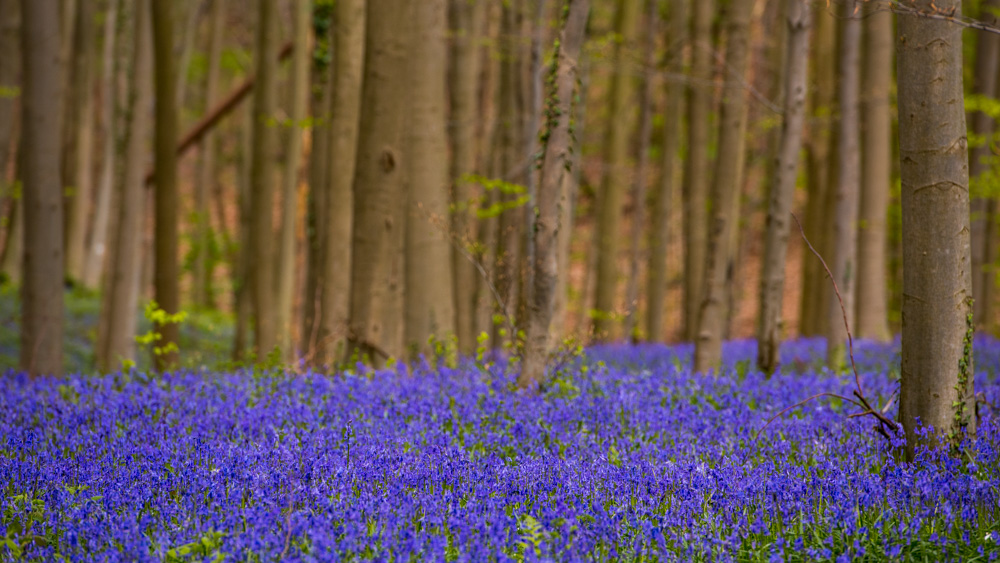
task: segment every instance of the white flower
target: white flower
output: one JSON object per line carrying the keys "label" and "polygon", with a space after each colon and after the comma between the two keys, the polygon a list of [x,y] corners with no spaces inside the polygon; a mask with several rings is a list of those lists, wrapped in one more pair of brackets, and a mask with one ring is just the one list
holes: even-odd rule
{"label": "white flower", "polygon": [[984,540],[987,541],[996,541],[996,537],[993,532],[988,532],[985,536]]}

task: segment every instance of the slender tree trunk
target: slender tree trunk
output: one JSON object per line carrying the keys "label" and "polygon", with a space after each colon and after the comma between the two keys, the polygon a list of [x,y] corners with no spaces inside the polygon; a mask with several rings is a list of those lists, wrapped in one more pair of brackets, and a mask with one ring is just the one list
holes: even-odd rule
{"label": "slender tree trunk", "polygon": [[838,286],[840,295],[833,294],[828,304],[826,332],[829,366],[839,369],[844,363],[848,335],[841,307],[841,299],[847,316],[847,324],[853,331],[857,267],[857,238],[860,177],[860,117],[859,113],[861,24],[860,7],[856,0],[850,0],[844,5],[842,14],[838,82],[838,91],[840,114],[837,141],[838,145],[837,156],[838,179],[836,187],[833,260],[830,268]]}
{"label": "slender tree trunk", "polygon": [[647,337],[650,341],[659,342],[664,340],[664,323],[665,301],[668,280],[667,275],[667,257],[670,229],[670,211],[676,189],[676,171],[682,128],[685,83],[677,77],[684,73],[686,45],[688,41],[688,20],[689,0],[677,0],[671,3],[670,21],[666,36],[667,60],[667,70],[675,76],[666,80],[664,116],[675,116],[665,120],[663,132],[663,156],[661,176],[654,195],[649,244],[650,249],[647,294],[648,302],[646,324]]}
{"label": "slender tree trunk", "polygon": [[861,101],[863,146],[861,154],[862,174],[858,237],[858,275],[856,310],[858,337],[887,341],[891,336],[888,325],[888,286],[887,282],[888,242],[887,224],[891,177],[892,153],[892,130],[890,97],[893,47],[892,37],[893,27],[892,15],[886,4],[877,3],[867,6],[864,28],[864,48]]}
{"label": "slender tree trunk", "polygon": [[139,279],[142,263],[144,224],[146,205],[145,177],[147,162],[147,146],[151,130],[152,78],[150,6],[149,0],[137,0],[134,14],[133,61],[130,76],[130,104],[124,169],[116,187],[117,216],[113,222],[108,266],[101,296],[101,314],[98,332],[97,365],[100,371],[107,372],[119,367],[121,360],[135,361],[136,318],[139,307]]}
{"label": "slender tree trunk", "polygon": [[[976,188],[990,171],[992,137],[995,125],[994,118],[983,112],[976,112],[969,116],[972,133],[986,141],[970,148],[970,175],[972,179],[973,191],[971,202],[971,230],[973,309],[977,329],[986,329],[992,321],[992,316],[987,313],[991,308],[990,290],[995,283],[995,272],[992,268],[993,256],[988,251],[990,238],[988,234],[990,229],[989,198],[982,195]],[[1000,69],[1000,35],[980,31],[977,36],[973,90],[977,95],[994,96],[998,86],[997,74]],[[1000,0],[985,0],[981,8],[980,20],[996,25]]]}
{"label": "slender tree trunk", "polygon": [[628,278],[626,284],[626,315],[624,325],[624,337],[636,342],[641,339],[638,320],[639,306],[640,264],[643,258],[642,245],[642,237],[646,223],[646,187],[649,165],[649,149],[652,131],[652,111],[655,81],[651,75],[655,67],[659,3],[654,0],[646,0],[645,28],[644,71],[639,101],[639,119],[636,168],[632,183],[631,195],[633,210],[630,227],[631,258]]}
{"label": "slender tree trunk", "polygon": [[698,323],[698,335],[695,348],[694,368],[697,373],[718,370],[721,364],[721,348],[723,332],[725,328],[726,285],[732,282],[732,254],[730,246],[735,239],[732,230],[738,228],[739,196],[743,169],[747,108],[745,82],[748,56],[749,24],[754,0],[733,0],[728,6],[725,14],[728,37],[725,58],[727,70],[719,121],[719,145],[717,163],[712,189],[713,219],[709,235],[704,288],[701,293],[702,301]]}
{"label": "slender tree trunk", "polygon": [[550,346],[550,331],[559,271],[557,261],[559,237],[564,235],[561,223],[561,207],[570,205],[564,187],[565,178],[572,175],[572,129],[573,100],[578,74],[579,55],[585,35],[590,0],[567,0],[563,7],[563,27],[549,74],[541,177],[538,192],[538,213],[534,235],[534,285],[529,306],[525,355],[518,383],[521,388],[536,388],[543,379]]}
{"label": "slender tree trunk", "polygon": [[684,205],[684,304],[684,333],[687,340],[697,339],[699,313],[705,281],[706,257],[708,242],[708,202],[710,161],[709,152],[710,123],[709,118],[712,107],[713,44],[711,26],[715,11],[715,0],[693,0],[691,67],[687,105],[688,113],[687,158],[685,162],[683,191]]}
{"label": "slender tree trunk", "polygon": [[105,268],[115,176],[117,166],[118,138],[117,130],[118,102],[116,79],[121,73],[116,55],[116,46],[123,27],[117,23],[122,18],[121,0],[110,0],[106,11],[103,31],[104,41],[102,54],[101,103],[102,128],[102,158],[90,234],[87,240],[83,269],[82,282],[85,287],[98,287],[102,282],[101,278]]}
{"label": "slender tree trunk", "polygon": [[[832,116],[835,110],[836,76],[836,20],[830,8],[823,8],[815,14],[815,31],[812,48],[812,66],[816,80],[812,86],[808,139],[806,143],[808,196],[804,229],[807,237],[825,258],[828,254],[823,243],[828,237],[824,219],[830,215],[828,204],[833,168],[832,164],[833,156]],[[800,336],[815,336],[823,333],[829,297],[832,293],[829,282],[819,260],[807,255],[802,261],[803,275],[803,286],[800,303],[799,332]]]}
{"label": "slender tree trunk", "polygon": [[[218,139],[212,131],[203,136],[200,150],[195,191],[194,235],[195,257],[193,272],[193,293],[195,305],[200,308],[209,308],[213,306],[211,241],[210,214],[210,199],[216,184],[216,158]],[[214,106],[219,96],[222,48],[226,12],[224,0],[212,0],[209,18],[208,56],[204,98],[206,111]]]}
{"label": "slender tree trunk", "polygon": [[252,173],[253,132],[256,114],[253,107],[248,107],[244,117],[241,134],[238,167],[238,184],[239,229],[238,259],[234,271],[234,306],[236,317],[234,334],[233,357],[234,361],[243,361],[250,344],[253,328],[251,320],[253,296],[252,291],[252,283],[250,279],[251,263],[254,256],[250,243],[251,231]]}
{"label": "slender tree trunk", "polygon": [[611,80],[609,96],[609,114],[616,117],[608,121],[604,142],[604,155],[605,168],[602,180],[598,210],[595,300],[593,325],[594,337],[599,340],[606,340],[612,336],[618,273],[618,249],[623,199],[630,172],[629,166],[630,110],[634,101],[632,97],[634,80],[627,66],[627,51],[635,45],[637,23],[640,10],[640,0],[618,0],[614,32],[621,38],[615,45],[613,58],[615,66]]}
{"label": "slender tree trunk", "polygon": [[19,142],[17,138],[19,117],[21,112],[17,102],[20,97],[21,71],[20,33],[21,23],[21,0],[0,0],[0,51],[6,55],[0,58],[0,201],[10,200],[9,216],[3,253],[0,257],[0,271],[3,281],[20,282],[20,268],[22,260],[22,248],[23,203],[21,194],[15,193],[12,188],[14,177],[8,175],[9,166],[15,163],[12,154],[16,155]]}
{"label": "slender tree trunk", "polygon": [[278,333],[278,344],[287,362],[294,357],[292,333],[293,295],[295,284],[295,269],[298,199],[297,195],[302,157],[302,123],[305,119],[309,85],[309,31],[311,23],[312,0],[295,0],[293,28],[294,46],[291,73],[290,107],[289,114],[292,123],[285,162],[281,203],[282,219],[279,236],[278,258],[276,262],[275,281],[276,297],[275,323]]}
{"label": "slender tree trunk", "polygon": [[409,0],[369,0],[369,13],[380,16],[366,19],[366,50],[357,161],[353,187],[352,268],[349,339],[351,352],[380,366],[390,358],[402,358],[404,350],[403,310],[404,272],[405,195],[404,176],[410,156],[405,153],[409,91],[410,41],[407,31],[411,22]]}
{"label": "slender tree trunk", "polygon": [[58,0],[23,0],[21,5],[23,17],[22,50],[24,74],[22,103],[23,121],[24,243],[23,269],[25,282],[21,285],[22,310],[20,340],[20,369],[32,375],[61,375],[63,370],[63,320],[64,314],[63,291],[63,203],[60,176],[61,125],[59,121],[60,86]]}
{"label": "slender tree trunk", "polygon": [[83,283],[84,261],[88,227],[93,197],[93,171],[95,126],[94,93],[96,53],[94,0],[79,0],[75,38],[74,69],[74,105],[84,109],[78,112],[76,127],[71,133],[75,135],[75,149],[73,155],[73,190],[68,210],[67,225],[65,233],[66,255],[66,272],[68,279]]}
{"label": "slender tree trunk", "polygon": [[343,359],[347,340],[351,285],[351,237],[353,221],[354,196],[352,192],[358,149],[359,120],[362,104],[362,83],[365,55],[365,37],[366,5],[364,0],[341,0],[336,6],[334,21],[333,68],[329,156],[330,168],[337,172],[330,175],[327,186],[324,235],[322,314],[319,333],[319,357],[325,365],[332,366]]}
{"label": "slender tree trunk", "polygon": [[22,283],[24,244],[24,202],[23,193],[12,201],[12,208],[9,215],[9,226],[0,267],[4,280],[15,285]]}
{"label": "slender tree trunk", "polygon": [[429,338],[453,336],[455,331],[451,252],[448,237],[448,190],[449,180],[448,140],[446,128],[446,94],[447,52],[445,41],[447,10],[446,0],[425,0],[414,5],[412,44],[410,50],[412,73],[409,92],[411,119],[407,140],[408,172],[408,210],[406,219],[405,278],[405,344],[413,353],[427,353],[431,350]]}
{"label": "slender tree trunk", "polygon": [[791,211],[798,172],[806,105],[806,94],[808,86],[808,55],[812,14],[810,0],[786,0],[785,4],[788,29],[788,45],[785,74],[784,113],[779,150],[768,201],[767,226],[760,292],[760,319],[758,329],[758,366],[765,373],[773,373],[780,361],[779,348],[782,338],[782,321],[781,316],[784,294],[786,261]]}
{"label": "slender tree trunk", "polygon": [[261,358],[270,353],[277,343],[276,335],[272,263],[273,249],[273,235],[272,207],[276,180],[273,158],[275,142],[273,124],[276,102],[276,87],[277,5],[271,0],[259,0],[256,47],[256,77],[253,110],[253,144],[251,158],[251,189],[249,246],[256,259],[251,261],[249,267],[256,357]]}
{"label": "slender tree trunk", "polygon": [[[913,459],[917,441],[917,422],[935,429],[939,436],[959,439],[964,432],[974,437],[976,426],[972,349],[971,265],[968,160],[963,96],[961,28],[950,22],[902,13],[898,17],[897,41],[898,67],[899,134],[902,190],[903,248],[902,360],[899,417],[906,432],[908,458]],[[911,4],[921,11],[961,15],[960,0],[917,0]],[[925,441],[932,445],[937,442],[931,437]]]}
{"label": "slender tree trunk", "polygon": [[178,74],[175,84],[175,91],[176,105],[179,109],[184,107],[190,66],[198,29],[198,23],[206,2],[212,0],[189,0],[187,3],[186,24],[182,32],[179,57],[177,66]]}
{"label": "slender tree trunk", "polygon": [[476,336],[474,332],[476,267],[468,258],[475,248],[475,207],[472,203],[473,194],[472,185],[465,177],[475,171],[478,152],[477,126],[480,119],[480,106],[478,102],[481,53],[480,45],[487,4],[484,0],[450,0],[450,21],[452,30],[450,88],[451,112],[450,116],[452,197],[451,233],[455,241],[451,256],[454,282],[455,312],[455,327],[459,350],[466,354],[472,353],[476,345]]}

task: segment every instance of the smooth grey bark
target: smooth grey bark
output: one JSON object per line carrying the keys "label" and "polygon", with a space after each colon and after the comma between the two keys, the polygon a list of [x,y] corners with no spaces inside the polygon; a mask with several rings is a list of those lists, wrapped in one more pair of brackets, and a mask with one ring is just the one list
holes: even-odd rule
{"label": "smooth grey bark", "polygon": [[62,229],[63,225],[63,203],[60,173],[60,160],[62,128],[59,121],[60,83],[58,0],[23,0],[21,5],[23,18],[21,54],[24,73],[22,103],[22,136],[24,229],[23,280],[21,290],[20,369],[32,375],[61,375],[63,370],[63,333],[64,307],[63,292],[64,266]]}
{"label": "smooth grey bark", "polygon": [[758,329],[758,368],[768,374],[773,373],[780,361],[779,349],[782,338],[782,307],[784,299],[785,272],[791,212],[798,173],[806,106],[806,96],[808,85],[808,57],[812,17],[810,0],[786,0],[785,7],[788,30],[788,45],[784,85],[784,113],[776,165],[768,199],[765,245],[760,290],[760,313]]}
{"label": "smooth grey bark", "polygon": [[[964,434],[975,436],[976,426],[972,347],[972,296],[968,158],[963,97],[961,28],[947,21],[900,13],[896,38],[902,209],[903,253],[902,354],[899,418],[906,432],[906,455],[912,460],[918,442],[916,422],[935,430],[937,437],[959,439]],[[960,16],[961,0],[916,0],[912,6],[925,13],[940,10]],[[924,441],[933,446],[937,443],[933,433]]]}
{"label": "smooth grey bark", "polygon": [[707,260],[698,321],[698,336],[695,342],[694,371],[703,373],[721,367],[721,347],[726,318],[726,285],[732,283],[732,245],[736,238],[732,231],[738,228],[740,186],[742,182],[747,114],[747,92],[744,86],[749,53],[749,24],[754,0],[734,0],[727,6],[725,18],[728,37],[725,56],[727,70],[720,111],[718,157],[712,189],[713,215],[706,256]]}
{"label": "smooth grey bark", "polygon": [[570,205],[563,185],[567,176],[572,176],[572,129],[573,99],[577,81],[579,54],[584,40],[590,0],[568,0],[563,4],[565,17],[549,74],[546,119],[544,126],[542,167],[538,192],[538,212],[534,234],[533,288],[527,313],[528,319],[524,358],[518,380],[519,387],[536,389],[545,376],[545,367],[551,344],[550,330],[558,278],[558,238],[564,235],[561,223],[561,207]]}

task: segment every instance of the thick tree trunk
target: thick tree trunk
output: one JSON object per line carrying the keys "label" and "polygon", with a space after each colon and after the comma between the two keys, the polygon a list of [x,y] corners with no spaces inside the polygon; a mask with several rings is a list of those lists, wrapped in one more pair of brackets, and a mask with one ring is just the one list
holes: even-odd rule
{"label": "thick tree trunk", "polygon": [[615,45],[613,58],[615,66],[611,80],[609,96],[609,115],[616,117],[608,121],[604,142],[604,166],[598,210],[595,299],[593,325],[594,337],[598,340],[606,340],[613,337],[614,318],[617,312],[615,304],[618,274],[618,254],[622,209],[626,186],[631,172],[629,164],[631,120],[630,116],[634,101],[632,97],[634,80],[626,62],[629,49],[634,48],[640,8],[640,0],[618,0],[614,32],[619,38]]}
{"label": "thick tree trunk", "polygon": [[808,58],[811,22],[812,18],[810,0],[786,0],[785,4],[788,29],[788,43],[784,87],[784,114],[776,166],[768,200],[767,225],[760,291],[760,316],[758,330],[758,367],[765,373],[773,373],[780,361],[779,349],[782,338],[783,323],[781,317],[784,294],[786,259],[790,226],[790,218],[799,166],[808,82]]}
{"label": "thick tree trunk", "polygon": [[[960,438],[962,433],[976,434],[975,397],[973,388],[971,273],[968,158],[963,97],[961,28],[952,23],[909,14],[899,14],[897,38],[900,163],[902,190],[903,246],[902,362],[899,417],[906,432],[908,458],[913,458],[917,443],[917,423],[934,428],[940,437]],[[912,5],[922,11],[961,15],[960,0],[916,0]]]}
{"label": "thick tree trunk", "polygon": [[327,192],[323,198],[326,206],[323,214],[325,219],[322,232],[324,253],[323,261],[321,322],[318,336],[319,358],[324,365],[332,366],[343,359],[347,337],[351,282],[351,240],[354,196],[352,192],[358,148],[359,118],[361,110],[362,78],[365,54],[365,34],[366,8],[364,0],[341,0],[336,6],[334,21],[333,72],[330,111],[331,115],[328,157],[329,167],[336,172],[328,177]]}
{"label": "thick tree trunk", "polygon": [[529,303],[525,355],[518,381],[520,388],[536,388],[544,378],[545,366],[550,347],[550,331],[559,271],[557,262],[558,240],[564,233],[561,223],[561,208],[569,205],[564,186],[565,178],[572,175],[572,141],[571,121],[574,94],[578,73],[579,54],[584,39],[590,0],[568,0],[563,6],[565,18],[549,76],[542,166],[538,195],[538,212],[534,237],[534,286]]}
{"label": "thick tree trunk", "polygon": [[671,206],[677,191],[676,183],[678,155],[682,130],[682,118],[685,85],[679,78],[684,73],[686,45],[688,41],[688,22],[689,0],[676,0],[670,4],[670,21],[666,36],[666,44],[668,61],[667,70],[675,76],[666,80],[664,116],[675,116],[665,120],[663,128],[663,156],[661,176],[654,194],[650,225],[646,328],[647,338],[654,343],[665,339],[664,327],[665,300],[667,289],[667,252],[669,241]]}
{"label": "thick tree trunk", "polygon": [[708,195],[710,184],[710,159],[709,155],[710,115],[712,108],[712,79],[714,62],[711,25],[715,10],[715,0],[693,0],[690,82],[688,88],[687,108],[688,112],[687,157],[685,164],[683,188],[684,210],[684,334],[686,339],[694,341],[698,335],[698,322],[705,283],[706,257],[708,241]]}
{"label": "thick tree trunk", "polygon": [[292,57],[289,117],[291,121],[282,186],[281,209],[281,222],[275,273],[275,324],[277,331],[277,343],[286,361],[291,361],[295,355],[293,347],[293,293],[295,286],[296,241],[298,208],[298,189],[301,169],[303,140],[302,123],[306,116],[306,108],[309,91],[309,65],[311,53],[308,49],[312,11],[312,0],[295,0],[293,12],[293,32],[294,44]]}
{"label": "thick tree trunk", "polygon": [[410,41],[407,31],[411,22],[409,0],[369,0],[369,13],[379,16],[366,19],[365,60],[357,161],[353,186],[352,267],[349,339],[349,352],[380,366],[390,358],[402,358],[404,350],[403,310],[404,272],[405,195],[404,176],[410,155],[405,153],[409,91]]}
{"label": "thick tree trunk", "polygon": [[276,180],[274,170],[275,128],[271,122],[274,118],[276,103],[276,81],[277,59],[274,55],[277,44],[277,7],[273,0],[259,0],[258,7],[256,50],[256,80],[254,89],[253,120],[253,142],[251,158],[250,232],[248,243],[254,258],[249,265],[256,358],[262,358],[271,352],[277,343],[276,336],[272,259],[274,247],[272,243],[273,233],[272,209]]}
{"label": "thick tree trunk", "polygon": [[471,183],[465,177],[476,170],[476,159],[479,152],[477,130],[480,119],[479,88],[481,49],[480,45],[487,5],[484,0],[449,0],[451,35],[451,69],[449,79],[451,107],[450,120],[452,201],[451,232],[454,247],[451,252],[455,306],[455,329],[460,353],[471,354],[476,346],[476,335],[474,330],[476,269],[468,257],[475,247],[475,207],[471,201],[474,196]]}
{"label": "thick tree trunk", "polygon": [[408,174],[407,182],[409,190],[407,201],[405,263],[405,344],[412,353],[428,353],[431,349],[429,339],[434,337],[445,338],[455,334],[451,251],[448,238],[448,190],[449,180],[448,140],[446,128],[446,95],[447,49],[445,43],[447,11],[446,0],[424,0],[414,5],[412,44],[410,50],[411,78],[409,93],[411,120],[407,138]]}
{"label": "thick tree trunk", "polygon": [[60,175],[61,125],[59,121],[60,85],[58,0],[23,0],[21,5],[23,17],[22,51],[24,75],[22,96],[24,237],[23,280],[21,291],[20,369],[32,375],[61,375],[63,370],[63,322],[64,312],[63,289],[63,202]]}
{"label": "thick tree trunk", "polygon": [[[989,252],[991,238],[989,234],[992,216],[989,212],[990,200],[975,189],[976,182],[990,171],[991,148],[995,122],[994,118],[982,112],[976,112],[970,116],[971,133],[985,141],[970,148],[970,176],[974,187],[971,202],[972,285],[974,318],[977,329],[988,329],[993,320],[991,313],[991,297],[996,275],[993,265],[995,255]],[[1000,35],[987,32],[979,32],[977,37],[973,89],[975,94],[994,97],[1000,82],[997,78],[1000,67]],[[997,25],[1000,0],[985,0],[981,8],[980,20],[993,25]]]}
{"label": "thick tree trunk", "polygon": [[102,286],[100,323],[98,328],[97,366],[100,371],[107,372],[119,368],[121,360],[136,361],[135,343],[137,312],[139,308],[139,279],[142,261],[144,223],[146,204],[145,180],[147,149],[151,128],[152,74],[151,32],[148,0],[138,0],[134,14],[133,61],[130,75],[131,107],[129,112],[124,169],[117,183],[114,208],[117,212],[112,224],[107,272]]}
{"label": "thick tree trunk", "polygon": [[[211,230],[210,225],[210,198],[215,189],[216,179],[216,159],[218,140],[214,133],[209,132],[201,139],[195,193],[194,234],[195,259],[193,270],[193,301],[198,308],[210,308],[214,306],[212,286],[212,259],[210,255]],[[204,99],[206,111],[214,106],[219,96],[223,37],[226,13],[225,0],[212,0],[209,19],[208,55]]]}
{"label": "thick tree trunk", "polygon": [[861,192],[859,215],[856,317],[858,337],[886,341],[891,337],[888,325],[888,285],[887,281],[888,241],[887,225],[892,163],[892,125],[890,96],[893,48],[892,36],[893,20],[887,5],[876,3],[867,6],[864,24],[864,56],[862,60],[861,118],[863,136]]}
{"label": "thick tree trunk", "polygon": [[[168,314],[179,313],[178,221],[179,199],[177,180],[177,133],[178,119],[175,95],[176,73],[173,49],[173,33],[174,7],[172,3],[154,0],[152,10],[154,57],[155,111],[154,147],[155,151],[155,184],[154,275],[155,298],[159,307]],[[156,326],[156,330],[162,335],[157,345],[164,353],[154,354],[154,364],[157,370],[171,369],[177,365],[178,355],[176,348],[179,338],[179,327],[177,323],[164,323]]]}
{"label": "thick tree trunk", "polygon": [[701,292],[702,301],[698,323],[698,336],[695,342],[694,368],[697,373],[718,370],[721,364],[721,348],[723,332],[725,328],[726,285],[732,283],[731,245],[735,238],[731,230],[738,228],[739,206],[739,195],[743,170],[747,107],[745,83],[749,48],[749,24],[754,0],[733,0],[728,6],[725,14],[728,37],[725,58],[727,69],[719,122],[719,145],[717,163],[712,189],[713,219],[709,235],[704,288]]}
{"label": "thick tree trunk", "polygon": [[[853,332],[857,266],[857,238],[860,177],[860,117],[859,113],[861,24],[860,7],[856,0],[850,0],[844,5],[842,14],[838,80],[838,91],[840,114],[837,141],[837,159],[838,177],[834,213],[834,244],[831,270],[841,295],[832,295],[828,305],[826,327],[828,362],[830,366],[838,369],[844,365],[849,326]],[[840,300],[847,316],[846,328]]]}

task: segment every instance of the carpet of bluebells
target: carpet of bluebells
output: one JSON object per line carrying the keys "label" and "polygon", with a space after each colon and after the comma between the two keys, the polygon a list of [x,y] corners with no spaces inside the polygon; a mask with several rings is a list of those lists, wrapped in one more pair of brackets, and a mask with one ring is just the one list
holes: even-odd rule
{"label": "carpet of bluebells", "polygon": [[[852,393],[855,378],[822,368],[823,343],[807,340],[786,344],[782,372],[768,379],[753,369],[754,342],[727,343],[724,372],[714,378],[690,374],[691,346],[607,346],[564,357],[541,396],[513,391],[515,367],[500,359],[461,360],[459,368],[416,366],[333,375],[246,371],[232,373],[190,372],[152,377],[134,373],[32,380],[12,373],[0,380],[0,560],[72,561],[269,561],[714,560],[995,560],[1000,554],[1000,417],[1000,341],[978,337],[975,343],[980,438],[955,456],[923,451],[914,463],[898,462],[892,445],[874,431],[872,417],[849,417],[857,409],[837,399],[820,399],[788,412],[755,437],[767,418],[817,392]],[[900,346],[861,342],[856,351],[864,394],[895,416]]]}

